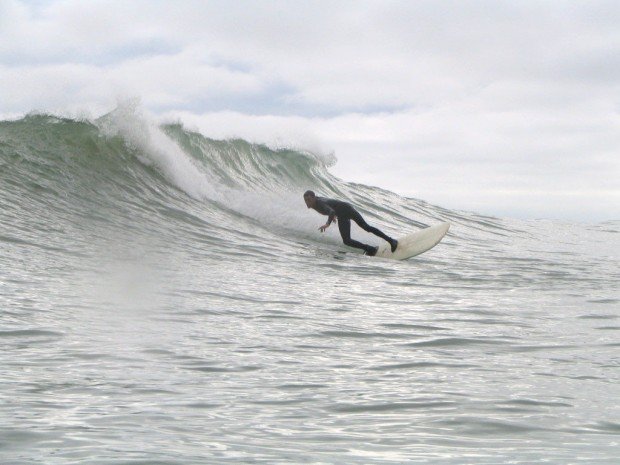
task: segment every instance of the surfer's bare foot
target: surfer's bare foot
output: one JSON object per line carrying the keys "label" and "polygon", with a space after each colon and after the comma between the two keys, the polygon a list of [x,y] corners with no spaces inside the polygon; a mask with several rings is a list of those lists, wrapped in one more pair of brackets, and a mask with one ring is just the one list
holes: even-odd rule
{"label": "surfer's bare foot", "polygon": [[398,241],[394,239],[390,239],[392,240],[388,241],[391,247],[391,252],[394,253],[398,245]]}
{"label": "surfer's bare foot", "polygon": [[378,250],[378,247],[370,247],[365,251],[365,255],[371,256],[375,256]]}

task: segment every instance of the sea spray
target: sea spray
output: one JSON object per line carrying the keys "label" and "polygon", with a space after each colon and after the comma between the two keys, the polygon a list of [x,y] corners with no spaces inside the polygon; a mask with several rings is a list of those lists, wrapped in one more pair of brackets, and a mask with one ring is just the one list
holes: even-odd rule
{"label": "sea spray", "polygon": [[191,160],[160,128],[143,113],[135,100],[120,105],[112,112],[97,120],[103,134],[110,136],[121,136],[129,148],[137,150],[140,159],[143,163],[156,165],[172,183],[196,199],[215,198],[216,192],[206,173],[200,171]]}

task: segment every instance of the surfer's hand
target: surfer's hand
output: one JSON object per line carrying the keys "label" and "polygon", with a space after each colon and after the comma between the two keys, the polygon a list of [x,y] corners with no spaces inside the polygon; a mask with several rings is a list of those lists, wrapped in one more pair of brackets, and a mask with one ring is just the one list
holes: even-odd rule
{"label": "surfer's hand", "polygon": [[320,227],[319,228],[320,231],[323,232],[330,226],[327,224],[326,224]]}

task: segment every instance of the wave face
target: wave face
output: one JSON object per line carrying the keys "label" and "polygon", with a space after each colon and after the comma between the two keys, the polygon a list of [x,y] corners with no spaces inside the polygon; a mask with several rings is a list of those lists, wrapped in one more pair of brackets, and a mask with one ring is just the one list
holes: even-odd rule
{"label": "wave face", "polygon": [[[7,462],[78,463],[371,463],[425,461],[460,464],[464,450],[474,463],[595,463],[612,463],[620,429],[617,401],[617,353],[620,324],[618,282],[619,221],[590,225],[551,221],[519,221],[450,210],[374,187],[346,182],[329,174],[335,157],[235,140],[213,140],[180,124],[156,125],[132,108],[121,108],[96,120],[81,121],[40,114],[0,123],[0,328],[2,378],[0,444]],[[304,206],[302,194],[306,189],[354,203],[367,220],[394,237],[443,220],[453,224],[449,234],[433,251],[401,263],[365,257],[342,245],[336,227],[319,234],[324,218]],[[353,226],[352,237],[376,245],[380,240]]]}

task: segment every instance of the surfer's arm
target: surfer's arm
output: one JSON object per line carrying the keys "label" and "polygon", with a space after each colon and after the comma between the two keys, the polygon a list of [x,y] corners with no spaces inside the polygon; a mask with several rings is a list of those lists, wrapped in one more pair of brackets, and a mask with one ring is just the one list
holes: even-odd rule
{"label": "surfer's arm", "polygon": [[319,203],[317,202],[315,209],[320,213],[328,216],[327,223],[319,228],[320,231],[323,232],[329,227],[331,223],[335,221],[336,217],[336,213],[335,210],[325,203],[321,202]]}
{"label": "surfer's arm", "polygon": [[319,228],[320,231],[323,232],[328,228],[333,221],[335,221],[336,216],[335,215],[335,211],[334,213],[332,209],[332,213],[330,213],[328,219],[327,223]]}
{"label": "surfer's arm", "polygon": [[326,227],[329,227],[330,224],[335,221],[336,217],[336,214],[334,210],[332,209],[330,209],[330,211],[328,215],[328,220],[326,224]]}
{"label": "surfer's arm", "polygon": [[320,226],[319,229],[322,233],[323,232],[330,226],[331,222],[332,221],[327,221],[329,222],[324,225]]}

